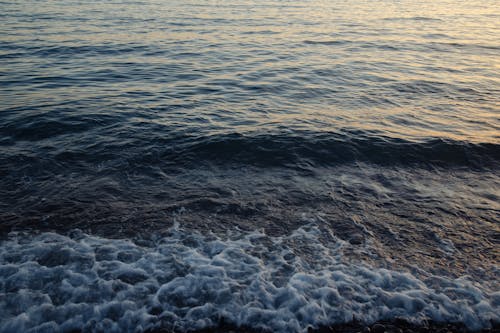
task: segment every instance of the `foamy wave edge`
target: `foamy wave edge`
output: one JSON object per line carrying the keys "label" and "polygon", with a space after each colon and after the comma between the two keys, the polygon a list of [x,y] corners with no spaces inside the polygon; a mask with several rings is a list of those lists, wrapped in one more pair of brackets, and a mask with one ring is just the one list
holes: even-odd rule
{"label": "foamy wave edge", "polygon": [[183,230],[176,225],[167,234],[148,241],[103,238],[76,232],[69,236],[52,233],[33,235],[14,233],[0,243],[0,332],[68,331],[77,330],[88,332],[139,332],[160,328],[164,328],[182,332],[215,326],[222,321],[236,325],[276,332],[305,332],[310,328],[348,322],[354,319],[367,323],[394,318],[402,318],[415,323],[427,320],[464,323],[470,329],[488,328],[494,323],[500,322],[500,292],[487,290],[479,284],[466,278],[453,279],[432,275],[420,279],[410,273],[342,262],[342,248],[347,244],[336,238],[327,247],[320,242],[320,230],[313,226],[303,227],[285,237],[270,237],[259,231],[248,233],[238,231],[224,238],[213,235],[203,235]]}

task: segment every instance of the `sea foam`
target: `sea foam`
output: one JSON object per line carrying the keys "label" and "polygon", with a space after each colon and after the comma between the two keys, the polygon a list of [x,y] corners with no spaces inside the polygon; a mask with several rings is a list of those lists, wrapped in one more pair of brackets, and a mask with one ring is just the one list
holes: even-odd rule
{"label": "sea foam", "polygon": [[321,231],[315,226],[302,227],[286,237],[270,237],[259,231],[248,233],[237,231],[224,237],[194,233],[180,228],[176,225],[166,234],[147,241],[102,238],[78,232],[68,235],[45,233],[34,235],[12,233],[0,246],[0,332],[50,332],[80,330],[87,332],[139,332],[160,327],[180,331],[217,326],[221,321],[277,332],[305,332],[310,327],[347,322],[355,319],[368,323],[378,320],[400,317],[416,322],[428,320],[465,323],[470,329],[483,328],[500,321],[500,292],[490,290],[466,278],[456,279],[430,275],[418,277],[409,273],[344,262],[342,252],[347,243],[335,238],[327,244],[320,242]]}

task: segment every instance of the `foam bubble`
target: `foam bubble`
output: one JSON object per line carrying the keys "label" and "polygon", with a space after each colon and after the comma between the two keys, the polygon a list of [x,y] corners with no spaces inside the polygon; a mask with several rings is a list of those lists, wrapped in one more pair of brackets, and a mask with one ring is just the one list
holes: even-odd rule
{"label": "foam bubble", "polygon": [[377,320],[402,317],[414,322],[426,319],[464,323],[471,329],[483,328],[500,321],[500,294],[465,278],[455,280],[440,276],[416,276],[409,273],[343,262],[342,249],[347,243],[337,239],[324,246],[319,240],[320,232],[316,227],[304,227],[285,237],[270,237],[260,232],[247,233],[237,232],[226,238],[189,232],[175,226],[168,234],[152,241],[134,242],[130,240],[110,239],[78,233],[68,236],[52,233],[33,235],[10,234],[0,248],[0,332],[35,331],[39,332],[81,330],[85,331],[134,332],[161,327],[181,331],[216,326],[220,321],[278,332],[305,332],[309,327],[346,322],[354,318],[369,323]]}

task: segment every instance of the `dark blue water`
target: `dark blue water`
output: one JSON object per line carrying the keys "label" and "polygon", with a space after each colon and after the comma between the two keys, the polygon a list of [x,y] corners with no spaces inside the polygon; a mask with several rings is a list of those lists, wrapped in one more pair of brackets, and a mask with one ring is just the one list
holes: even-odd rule
{"label": "dark blue water", "polygon": [[403,317],[412,321],[432,320],[464,323],[470,328],[485,328],[499,322],[500,294],[498,280],[500,220],[500,141],[499,10],[495,1],[383,1],[376,4],[366,1],[246,1],[235,3],[188,1],[59,1],[0,2],[0,291],[0,332],[39,330],[132,331],[162,327],[181,331],[217,326],[220,321],[280,332],[290,332],[353,320],[353,316],[366,322]]}

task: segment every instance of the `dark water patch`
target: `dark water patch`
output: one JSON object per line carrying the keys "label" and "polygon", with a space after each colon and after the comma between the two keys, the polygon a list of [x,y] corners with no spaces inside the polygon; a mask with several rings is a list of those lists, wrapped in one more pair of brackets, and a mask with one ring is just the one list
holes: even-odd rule
{"label": "dark water patch", "polygon": [[452,42],[432,42],[425,44],[421,44],[418,46],[424,49],[428,49],[433,51],[444,52],[462,52],[466,51],[469,53],[475,54],[479,52],[481,53],[485,53],[489,55],[496,51],[500,50],[499,46],[491,44],[466,43]]}
{"label": "dark water patch", "polygon": [[500,50],[500,46],[494,45],[477,44],[471,43],[440,43],[443,45],[447,45],[451,47],[460,48],[480,48],[492,50]]}
{"label": "dark water patch", "polygon": [[317,165],[331,165],[361,161],[384,165],[441,165],[478,167],[494,165],[500,161],[500,146],[492,143],[473,143],[439,139],[432,139],[420,142],[415,142],[399,139],[380,136],[373,136],[361,132],[344,135],[336,133],[306,133],[292,135],[271,134],[267,135],[259,134],[254,136],[237,134],[219,135],[203,137],[182,138],[170,148],[155,149],[150,153],[162,160],[172,162],[178,162],[182,165],[191,162],[206,160],[217,163],[242,163],[260,166],[284,166],[293,167],[303,161],[308,161]]}
{"label": "dark water patch", "polygon": [[0,134],[5,138],[11,138],[19,143],[23,141],[36,141],[54,138],[64,134],[70,135],[98,129],[101,127],[115,123],[120,117],[117,115],[109,115],[96,113],[76,114],[75,110],[70,110],[64,109],[64,105],[50,106],[46,108],[52,111],[34,111],[30,108],[13,108],[9,110],[4,110],[4,116],[0,125]]}
{"label": "dark water patch", "polygon": [[[4,42],[0,44],[0,50],[16,50],[19,57],[37,57],[46,58],[69,59],[78,59],[83,57],[100,56],[114,56],[127,55],[133,53],[139,54],[143,52],[151,52],[150,47],[145,45],[121,44],[81,45],[75,45],[53,44],[33,46],[29,44],[23,44],[11,42]],[[9,57],[14,58],[13,53]]]}
{"label": "dark water patch", "polygon": [[8,52],[0,54],[0,59],[11,59],[22,58],[26,56],[26,54],[21,52]]}
{"label": "dark water patch", "polygon": [[304,44],[315,45],[345,45],[353,42],[350,41],[344,40],[325,40],[321,41],[317,40],[306,40],[305,39]]}
{"label": "dark water patch", "polygon": [[450,85],[446,83],[442,82],[437,82],[421,80],[417,80],[413,81],[405,82],[400,82],[396,83],[392,86],[396,91],[404,93],[419,94],[441,94],[447,89],[449,89]]}
{"label": "dark water patch", "polygon": [[427,22],[425,21],[432,22],[439,22],[443,21],[439,18],[423,16],[414,16],[412,17],[391,17],[385,18],[382,20],[389,21],[417,21]]}
{"label": "dark water patch", "polygon": [[257,30],[253,31],[247,31],[241,33],[244,35],[273,35],[280,34],[280,32],[271,30]]}
{"label": "dark water patch", "polygon": [[427,33],[429,34],[424,34],[423,37],[432,39],[436,39],[443,38],[448,40],[452,40],[456,39],[454,37],[444,33]]}
{"label": "dark water patch", "polygon": [[5,130],[9,132],[11,136],[19,140],[25,140],[34,141],[54,137],[62,134],[83,132],[94,125],[88,122],[82,122],[78,120],[74,120],[68,119],[64,120],[60,119],[56,120],[50,120],[48,119],[44,121],[34,121],[23,125],[23,126],[13,129],[8,126],[2,126],[1,130]]}
{"label": "dark water patch", "polygon": [[[438,138],[416,141],[412,141],[372,134],[360,131],[343,133],[321,132],[296,132],[292,134],[277,133],[263,134],[243,134],[237,133],[200,136],[164,131],[151,136],[137,128],[115,127],[108,121],[101,120],[90,117],[71,117],[55,120],[48,116],[42,121],[36,117],[20,126],[6,125],[0,127],[4,134],[18,140],[33,140],[54,138],[62,134],[69,134],[74,131],[83,132],[93,126],[93,130],[83,135],[72,145],[58,148],[56,142],[45,141],[44,158],[68,165],[84,165],[88,163],[110,162],[119,165],[127,165],[133,169],[148,166],[162,166],[174,170],[202,164],[231,165],[250,165],[260,167],[272,167],[301,168],[305,165],[312,167],[340,165],[359,161],[388,166],[393,165],[424,167],[465,167],[478,169],[496,167],[500,161],[500,145],[493,143],[476,143]],[[23,157],[24,153],[9,149],[0,159],[0,164],[9,169],[9,163]],[[102,135],[107,131],[114,131],[114,139]],[[30,155],[38,155],[37,151],[31,149]]]}

